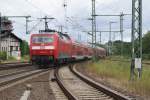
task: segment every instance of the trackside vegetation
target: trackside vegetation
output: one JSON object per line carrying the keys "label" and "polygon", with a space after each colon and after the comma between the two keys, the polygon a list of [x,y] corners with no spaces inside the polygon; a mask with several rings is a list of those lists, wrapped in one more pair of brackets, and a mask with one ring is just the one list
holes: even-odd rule
{"label": "trackside vegetation", "polygon": [[102,79],[106,82],[114,86],[115,87],[123,89],[127,91],[129,91],[133,93],[134,93],[144,96],[148,96],[150,93],[150,66],[148,65],[144,65],[143,68],[143,74],[142,79],[138,80],[140,79],[135,79],[134,81],[130,81],[130,62],[113,61],[109,60],[110,59],[106,59],[95,63],[90,63],[86,69],[88,72],[94,74],[93,76],[98,76],[96,77]]}
{"label": "trackside vegetation", "polygon": [[7,53],[5,52],[0,52],[0,60],[6,60],[7,58]]}
{"label": "trackside vegetation", "polygon": [[[147,32],[147,33],[143,35],[142,41],[143,51],[143,59],[150,59],[150,42],[149,44],[150,38],[150,31]],[[125,57],[130,57],[131,55],[131,51],[132,43],[130,42],[123,42],[123,54],[121,54]],[[115,42],[114,40],[112,49],[113,55],[120,55],[121,53],[121,45],[122,41],[118,40],[116,41]]]}
{"label": "trackside vegetation", "polygon": [[22,57],[28,55],[29,55],[29,48],[28,41],[27,43],[24,39],[21,43],[20,47],[21,51],[21,55]]}
{"label": "trackside vegetation", "polygon": [[[21,53],[21,58],[20,62],[29,61],[29,48],[28,41],[27,43],[24,39],[21,43],[20,47]],[[0,51],[0,63],[5,62],[3,63],[8,62],[15,62],[18,60],[14,57],[12,56],[8,56],[7,58],[7,52],[4,51]]]}

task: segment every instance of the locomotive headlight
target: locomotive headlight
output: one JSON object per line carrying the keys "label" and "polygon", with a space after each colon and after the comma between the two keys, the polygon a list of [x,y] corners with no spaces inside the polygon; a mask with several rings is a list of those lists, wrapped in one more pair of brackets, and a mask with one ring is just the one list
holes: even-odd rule
{"label": "locomotive headlight", "polygon": [[32,46],[32,50],[39,50],[40,48],[40,46]]}
{"label": "locomotive headlight", "polygon": [[47,50],[52,50],[56,48],[53,46],[32,46],[32,50],[44,50],[42,49]]}
{"label": "locomotive headlight", "polygon": [[56,48],[53,46],[45,46],[45,49],[52,49],[52,50]]}

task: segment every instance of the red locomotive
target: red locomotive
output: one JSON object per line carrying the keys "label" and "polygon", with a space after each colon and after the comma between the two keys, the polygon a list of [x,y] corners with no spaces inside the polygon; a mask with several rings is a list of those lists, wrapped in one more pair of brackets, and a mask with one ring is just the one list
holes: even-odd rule
{"label": "red locomotive", "polygon": [[65,60],[66,61],[70,60],[72,56],[71,54],[71,50],[72,42],[69,36],[61,33],[59,32],[50,32],[52,33],[37,34],[33,34],[31,35],[30,44],[30,58],[33,63],[41,64],[45,64],[54,63],[58,61],[60,61],[60,62]]}
{"label": "red locomotive", "polygon": [[31,62],[35,63],[39,65],[55,64],[59,63],[66,62],[74,60],[79,60],[92,58],[92,56],[94,55],[94,51],[98,57],[104,57],[106,56],[106,52],[105,49],[98,47],[95,49],[91,48],[90,46],[84,45],[83,44],[72,41],[72,39],[66,34],[60,33],[62,32],[58,32],[52,31],[54,32],[49,32],[41,34],[32,34],[30,40],[30,56]]}

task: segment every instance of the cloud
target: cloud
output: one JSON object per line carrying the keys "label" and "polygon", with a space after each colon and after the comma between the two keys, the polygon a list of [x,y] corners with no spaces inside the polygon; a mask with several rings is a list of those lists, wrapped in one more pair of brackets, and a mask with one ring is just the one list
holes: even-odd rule
{"label": "cloud", "polygon": [[[63,7],[63,4],[64,0],[12,0],[1,0],[0,3],[0,10],[2,13],[2,15],[31,15],[34,19],[42,17],[46,15],[51,17],[55,17],[58,21],[54,20],[53,21],[49,23],[50,27],[58,29],[57,28],[59,27],[55,27],[60,24],[64,24],[64,17],[65,11]],[[78,35],[80,32],[82,40],[85,40],[84,36],[85,37],[90,37],[81,31],[86,30],[91,30],[91,22],[86,19],[90,17],[91,17],[91,0],[66,0],[67,2],[67,16],[71,18],[72,23],[68,23],[69,29],[70,34],[77,39],[78,39]],[[132,10],[132,0],[96,0],[96,13],[99,14],[120,14],[120,12],[125,12],[123,13],[131,14]],[[119,30],[119,23],[119,17],[112,17],[114,18],[106,17],[97,17],[97,21],[98,29],[101,30],[108,30],[109,28],[109,24],[108,26],[109,21],[117,21],[118,23],[118,24],[114,25],[113,26],[114,30]],[[149,29],[150,25],[149,20],[150,16],[149,11],[150,11],[149,0],[144,0],[143,3],[143,32],[145,32]],[[14,32],[20,37],[24,36],[26,40],[29,40],[29,35],[25,35],[25,20],[23,19],[11,19],[15,21],[14,26]],[[124,29],[125,27],[124,36],[125,36],[124,40],[129,41],[130,41],[131,35],[130,26],[131,28],[131,16],[127,16],[125,17],[124,18]],[[103,35],[102,40],[108,41],[108,33],[103,33]],[[33,22],[29,24],[29,29],[30,29],[38,22]],[[42,28],[43,23],[37,27],[34,31],[35,32]],[[118,33],[118,37],[119,39],[119,35]],[[18,24],[21,23],[23,24]]]}

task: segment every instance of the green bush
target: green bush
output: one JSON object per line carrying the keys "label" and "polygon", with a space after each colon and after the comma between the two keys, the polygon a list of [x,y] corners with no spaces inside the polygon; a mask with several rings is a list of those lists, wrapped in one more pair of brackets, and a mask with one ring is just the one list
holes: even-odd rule
{"label": "green bush", "polygon": [[16,60],[16,58],[12,56],[8,56],[8,60]]}
{"label": "green bush", "polygon": [[7,58],[7,53],[5,52],[0,52],[0,60],[6,60]]}
{"label": "green bush", "polygon": [[30,60],[30,56],[28,55],[23,55],[25,56],[21,57],[21,61],[29,61]]}
{"label": "green bush", "polygon": [[150,60],[150,54],[143,54],[143,59]]}

